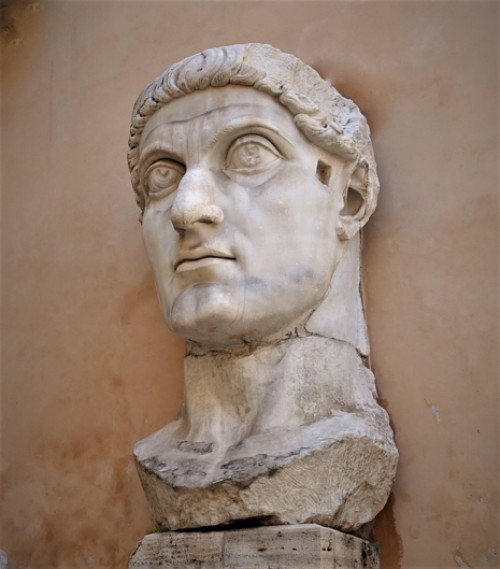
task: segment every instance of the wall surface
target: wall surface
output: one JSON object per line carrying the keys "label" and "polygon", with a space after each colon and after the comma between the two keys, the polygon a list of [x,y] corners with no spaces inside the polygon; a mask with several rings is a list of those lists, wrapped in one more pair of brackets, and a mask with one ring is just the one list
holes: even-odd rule
{"label": "wall surface", "polygon": [[131,458],[132,444],[174,417],[182,398],[183,342],[164,329],[144,251],[125,159],[131,105],[144,84],[174,61],[210,46],[255,41],[271,43],[304,59],[360,105],[370,121],[382,187],[379,207],[364,235],[363,274],[374,369],[382,402],[391,416],[402,458],[393,495],[377,522],[376,535],[382,547],[384,569],[497,567],[499,559],[498,494],[498,4],[494,2],[65,2],[13,2],[3,50],[2,95],[2,376],[1,405],[2,498],[0,547],[8,552],[13,569],[123,568],[134,543],[153,527]]}

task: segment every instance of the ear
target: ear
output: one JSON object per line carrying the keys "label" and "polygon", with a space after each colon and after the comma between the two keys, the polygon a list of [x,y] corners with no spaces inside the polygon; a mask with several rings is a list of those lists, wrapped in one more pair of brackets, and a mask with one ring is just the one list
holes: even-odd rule
{"label": "ear", "polygon": [[349,178],[343,193],[344,206],[339,215],[336,231],[340,240],[347,240],[353,237],[366,223],[375,209],[379,190],[379,182],[372,153],[371,155],[354,165],[352,173]]}

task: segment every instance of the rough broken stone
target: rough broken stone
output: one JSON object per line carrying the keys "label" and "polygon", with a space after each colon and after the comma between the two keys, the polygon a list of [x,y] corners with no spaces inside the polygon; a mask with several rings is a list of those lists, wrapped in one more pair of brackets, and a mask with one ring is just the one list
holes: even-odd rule
{"label": "rough broken stone", "polygon": [[154,567],[165,569],[191,569],[203,567],[203,569],[268,569],[273,566],[282,569],[379,569],[379,558],[376,549],[367,541],[333,530],[314,525],[284,526],[211,532],[165,533],[148,534],[139,543],[131,557],[128,569],[150,569]]}
{"label": "rough broken stone", "polygon": [[[141,481],[157,523],[167,529],[212,526],[257,518],[264,524],[315,523],[350,531],[372,520],[385,503],[394,478],[397,458],[386,413],[375,403],[373,374],[364,366],[358,354],[349,344],[317,337],[289,339],[286,346],[272,345],[239,358],[226,354],[186,358],[186,377],[189,381],[190,400],[179,419],[136,445],[135,454]],[[268,400],[253,401],[255,413],[234,416],[235,423],[239,422],[241,440],[232,440],[231,416],[221,416],[226,423],[225,439],[210,431],[216,424],[216,418],[205,414],[204,399],[210,392],[212,383],[225,386],[224,408],[237,407],[240,391],[232,385],[235,378],[246,381],[247,370],[261,378],[272,375]],[[204,434],[209,441],[189,442],[196,437],[189,429],[207,424]],[[313,380],[308,380],[304,368],[308,368]],[[347,380],[356,376],[356,383]],[[249,416],[256,417],[250,424]],[[246,425],[248,433],[241,432]]]}

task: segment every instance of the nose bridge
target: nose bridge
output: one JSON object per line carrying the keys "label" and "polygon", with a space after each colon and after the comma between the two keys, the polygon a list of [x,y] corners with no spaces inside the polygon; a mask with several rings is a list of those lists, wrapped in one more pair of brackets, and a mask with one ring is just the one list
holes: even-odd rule
{"label": "nose bridge", "polygon": [[211,202],[213,190],[210,183],[208,172],[204,172],[201,167],[196,167],[187,170],[180,182],[176,192],[176,197],[174,201],[174,205],[176,204],[189,207],[192,204],[200,203],[201,204]]}
{"label": "nose bridge", "polygon": [[221,209],[215,202],[215,186],[213,178],[209,170],[199,167],[195,167],[187,171],[180,182],[177,189],[171,212],[171,217],[172,223],[176,229],[184,230],[197,223],[220,223],[223,219],[223,214]]}

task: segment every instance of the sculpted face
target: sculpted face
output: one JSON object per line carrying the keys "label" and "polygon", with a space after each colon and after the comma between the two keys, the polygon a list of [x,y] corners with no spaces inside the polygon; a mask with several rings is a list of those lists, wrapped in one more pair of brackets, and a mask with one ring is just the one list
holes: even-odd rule
{"label": "sculpted face", "polygon": [[343,206],[342,193],[348,182],[346,163],[309,143],[295,125],[289,112],[268,95],[247,87],[229,86],[198,91],[170,102],[148,120],[141,139],[139,169],[142,184],[146,192],[146,204],[143,219],[143,237],[152,266],[163,314],[169,327],[178,334],[210,347],[226,346],[270,338],[288,331],[307,317],[326,295],[334,269],[342,253],[342,244],[336,234],[337,218]]}

